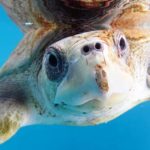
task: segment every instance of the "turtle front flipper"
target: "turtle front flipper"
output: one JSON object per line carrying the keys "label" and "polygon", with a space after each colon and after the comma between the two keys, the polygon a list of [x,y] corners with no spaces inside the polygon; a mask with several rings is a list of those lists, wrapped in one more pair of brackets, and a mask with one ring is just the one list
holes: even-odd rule
{"label": "turtle front flipper", "polygon": [[24,103],[25,96],[24,95],[22,88],[18,87],[20,86],[18,85],[9,79],[0,79],[0,143],[2,143],[6,141],[16,133],[19,129],[25,122],[27,118],[27,116],[26,118],[27,112]]}
{"label": "turtle front flipper", "polygon": [[[14,135],[19,129],[22,125],[23,119],[24,117],[23,116],[24,110],[20,111],[20,106],[13,102],[16,101],[12,99],[2,98],[1,100],[0,98],[1,103],[2,103],[4,104],[0,104],[0,114],[1,112],[0,119],[0,143],[2,143],[6,141]],[[18,108],[19,106],[19,110]]]}

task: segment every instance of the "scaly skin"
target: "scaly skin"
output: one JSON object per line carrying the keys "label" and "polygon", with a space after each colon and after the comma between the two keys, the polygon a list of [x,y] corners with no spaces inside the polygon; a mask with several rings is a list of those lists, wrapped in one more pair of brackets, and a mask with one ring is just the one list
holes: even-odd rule
{"label": "scaly skin", "polygon": [[[111,13],[113,19],[109,21],[111,28],[103,31],[98,30],[77,35],[70,37],[69,36],[82,32],[100,29],[101,18],[99,12],[95,11],[99,4],[105,0],[90,1],[80,0],[80,4],[76,1],[71,1],[65,0],[59,1],[64,5],[59,5],[54,1],[42,1],[29,0],[25,1],[21,0],[0,0],[10,15],[26,34],[23,41],[19,45],[10,58],[3,67],[0,72],[0,106],[1,110],[0,125],[0,142],[3,142],[10,138],[21,126],[25,126],[31,124],[54,124],[77,125],[93,125],[109,121],[113,119],[142,102],[150,98],[149,89],[150,82],[149,75],[147,71],[149,66],[150,28],[149,23],[150,12],[148,8],[150,1],[130,1],[130,4],[126,4],[123,9],[118,12],[114,9],[110,11],[108,17]],[[67,73],[60,83],[52,81],[50,73],[50,80],[46,69],[47,53],[51,53],[48,46],[56,48],[68,61],[69,68]],[[118,46],[120,37],[127,38],[125,50],[121,53]],[[89,46],[93,51],[86,55],[81,52],[84,44]],[[111,9],[115,1],[111,0],[104,3],[105,8]],[[97,50],[94,48],[96,42],[101,43],[103,49]],[[63,10],[59,12],[56,8],[67,8],[68,12]],[[75,16],[70,16],[69,11],[74,12]],[[82,13],[77,16],[77,8]],[[121,4],[125,4],[128,1],[121,1]],[[100,10],[105,10],[100,7]],[[77,28],[77,25],[82,26]]]}

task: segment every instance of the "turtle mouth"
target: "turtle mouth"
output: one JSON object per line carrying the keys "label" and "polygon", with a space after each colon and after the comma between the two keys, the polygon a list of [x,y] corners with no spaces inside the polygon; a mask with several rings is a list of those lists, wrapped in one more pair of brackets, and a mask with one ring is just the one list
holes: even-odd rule
{"label": "turtle mouth", "polygon": [[57,115],[61,117],[63,113],[63,119],[62,121],[64,125],[83,125],[81,126],[88,125],[93,125],[102,123],[107,122],[114,119],[133,107],[139,103],[128,102],[126,101],[127,97],[125,96],[120,99],[121,97],[116,98],[118,99],[114,99],[112,96],[110,99],[101,101],[98,99],[93,99],[83,104],[74,106],[73,105],[63,104],[65,103],[59,104],[56,106],[59,108],[55,109],[55,113],[57,110]]}
{"label": "turtle mouth", "polygon": [[70,112],[75,115],[76,113],[77,115],[86,114],[97,113],[101,110],[103,106],[103,102],[97,99],[93,99],[89,100],[89,101],[79,105],[70,105],[63,102],[60,104],[55,104],[54,103],[55,107],[61,108],[62,111],[66,111],[66,110]]}
{"label": "turtle mouth", "polygon": [[106,112],[112,109],[112,108],[117,106],[125,102],[126,102],[127,97],[126,93],[115,93],[104,97],[94,98],[81,104],[75,105],[67,104],[64,102],[62,102],[58,104],[54,104],[55,108],[57,108],[58,112],[61,114],[63,113],[69,114],[75,116],[89,115],[91,116],[92,114],[95,115],[101,114],[101,112]]}

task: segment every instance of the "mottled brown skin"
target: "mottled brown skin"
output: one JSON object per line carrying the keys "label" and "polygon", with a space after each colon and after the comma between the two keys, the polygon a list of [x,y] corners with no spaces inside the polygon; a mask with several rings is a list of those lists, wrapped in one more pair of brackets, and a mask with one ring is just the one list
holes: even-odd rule
{"label": "mottled brown skin", "polygon": [[[149,8],[150,2],[146,1],[140,2],[133,1],[133,3],[125,5],[124,9],[114,18],[111,24],[112,28],[122,30],[125,34],[128,39],[131,43],[130,45],[134,53],[137,54],[142,57],[146,60],[149,59],[149,55],[146,55],[149,53],[149,49],[146,50],[146,47],[144,50],[144,44],[148,44],[149,43],[150,35],[150,12]],[[134,47],[139,47],[138,49]]]}
{"label": "mottled brown skin", "polygon": [[[148,45],[150,41],[150,12],[149,8],[150,2],[149,0],[135,0],[130,4],[126,4],[122,10],[118,13],[117,17],[115,17],[111,23],[111,27],[115,29],[118,29],[123,31],[130,42],[130,46],[134,55],[141,60],[141,70],[143,69],[148,70],[149,68],[150,59],[149,54],[149,45],[148,47],[145,45]],[[147,86],[149,86],[150,82],[150,75],[147,70]]]}
{"label": "mottled brown skin", "polygon": [[[17,132],[18,128],[20,128],[24,120],[22,119],[25,117],[24,113],[25,109],[21,104],[20,106],[17,102],[16,104],[13,99],[3,98],[4,99],[0,99],[1,103],[1,107],[0,107],[2,115],[1,113],[0,118],[0,143],[1,143],[12,136]],[[18,107],[21,109],[17,110],[17,108]]]}
{"label": "mottled brown skin", "polygon": [[[111,24],[112,28],[123,29],[138,30],[149,30],[150,28],[149,26],[150,22],[150,17],[149,6],[148,8],[149,4],[150,3],[133,3],[132,5],[130,4],[126,4],[124,9],[119,12],[118,16],[113,20]],[[144,31],[142,32],[145,33]],[[138,32],[137,33],[138,35]]]}
{"label": "mottled brown skin", "polygon": [[107,77],[105,76],[107,76],[105,72],[101,66],[97,65],[96,68],[96,75],[97,79],[96,77],[97,85],[98,83],[100,90],[101,88],[103,92],[107,92],[109,90],[109,86],[107,81]]}

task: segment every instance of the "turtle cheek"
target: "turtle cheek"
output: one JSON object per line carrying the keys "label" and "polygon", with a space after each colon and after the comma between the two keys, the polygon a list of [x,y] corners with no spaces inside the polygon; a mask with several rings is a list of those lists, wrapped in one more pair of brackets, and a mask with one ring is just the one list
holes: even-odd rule
{"label": "turtle cheek", "polygon": [[[103,74],[103,79],[104,79],[103,81],[105,86],[103,87],[109,87],[105,89],[108,90],[108,95],[119,94],[127,95],[129,93],[133,86],[134,82],[133,78],[129,70],[124,66],[122,66],[118,61],[117,65],[116,63],[111,63],[109,67],[101,73],[101,77]],[[107,82],[104,82],[105,81]]]}

